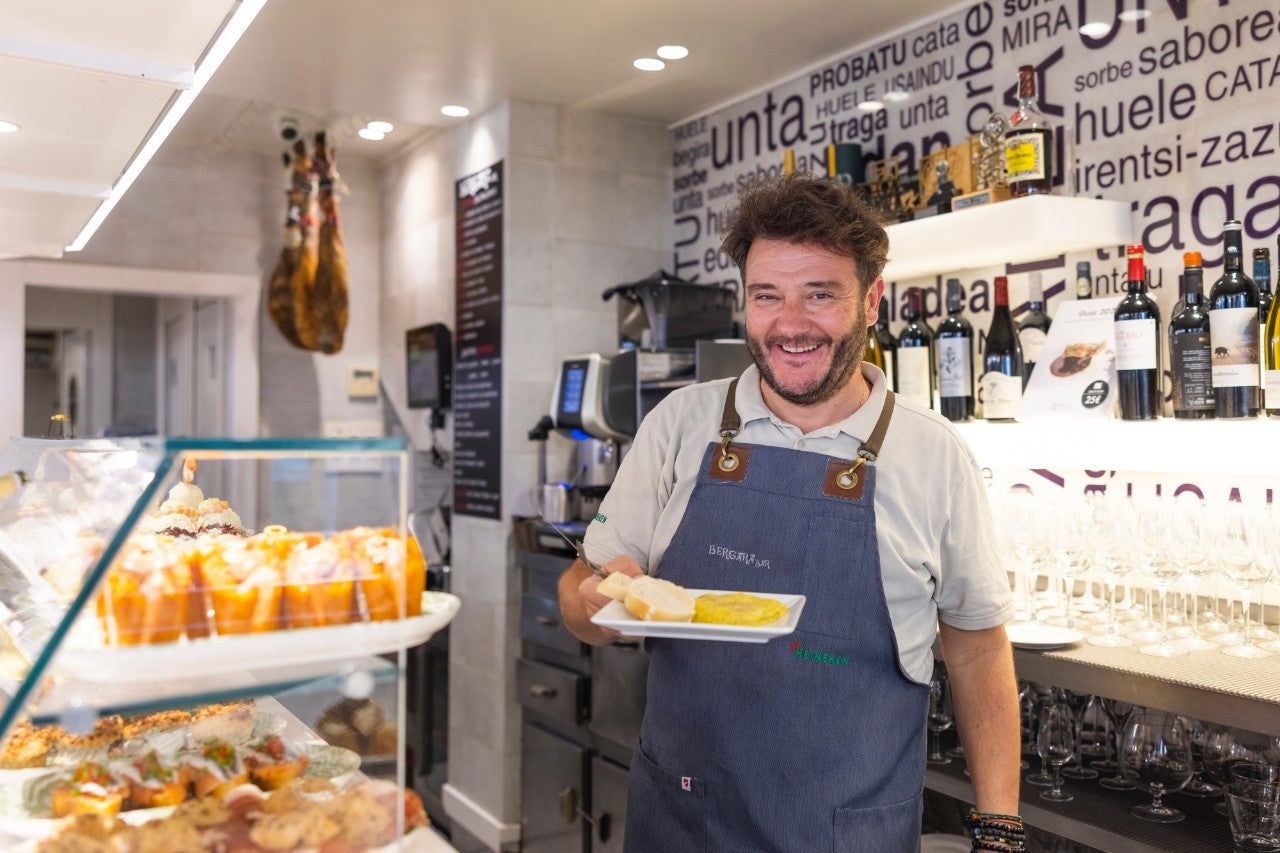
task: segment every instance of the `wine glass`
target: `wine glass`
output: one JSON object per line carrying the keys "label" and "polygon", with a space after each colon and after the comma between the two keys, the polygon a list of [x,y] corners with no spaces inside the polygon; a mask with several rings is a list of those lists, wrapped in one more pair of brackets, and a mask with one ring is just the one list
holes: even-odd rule
{"label": "wine glass", "polygon": [[1191,651],[1207,650],[1217,648],[1217,643],[1207,639],[1200,628],[1199,592],[1204,578],[1216,569],[1214,563],[1208,559],[1206,525],[1203,515],[1203,502],[1192,493],[1187,492],[1176,497],[1174,504],[1175,519],[1170,531],[1171,541],[1176,557],[1181,562],[1184,576],[1188,579],[1191,615],[1191,623],[1180,628],[1178,633],[1180,645]]}
{"label": "wine glass", "polygon": [[1171,581],[1177,578],[1182,569],[1175,556],[1171,534],[1170,515],[1166,507],[1153,503],[1146,507],[1139,520],[1137,547],[1142,571],[1152,582],[1160,596],[1161,608],[1161,619],[1159,639],[1155,644],[1140,647],[1140,653],[1159,657],[1174,657],[1188,654],[1188,649],[1171,642],[1169,637],[1167,596]]}
{"label": "wine glass", "polygon": [[1046,758],[1040,754],[1039,741],[1039,730],[1040,718],[1044,708],[1052,704],[1055,699],[1055,691],[1051,685],[1037,683],[1031,687],[1029,705],[1025,710],[1029,715],[1029,724],[1032,728],[1031,752],[1040,756],[1041,760],[1039,771],[1027,774],[1023,780],[1029,784],[1038,787],[1050,787],[1054,781],[1054,774],[1050,773]]}
{"label": "wine glass", "polygon": [[1052,546],[1056,555],[1058,572],[1063,585],[1063,608],[1065,616],[1061,623],[1069,628],[1075,627],[1073,618],[1074,590],[1077,578],[1084,574],[1089,565],[1091,517],[1091,505],[1087,502],[1063,501],[1058,508],[1058,515],[1052,526]]}
{"label": "wine glass", "polygon": [[1132,568],[1126,559],[1126,546],[1124,530],[1125,506],[1108,507],[1108,512],[1095,513],[1093,517],[1093,539],[1092,562],[1093,570],[1104,583],[1107,589],[1109,606],[1109,618],[1105,634],[1088,637],[1089,644],[1107,647],[1131,646],[1133,641],[1120,634],[1116,608],[1117,586]]}
{"label": "wine glass", "polygon": [[927,764],[948,764],[952,760],[941,750],[941,735],[953,726],[954,722],[952,714],[949,685],[945,673],[937,669],[929,686],[929,701],[927,723],[928,737]]}
{"label": "wine glass", "polygon": [[1251,631],[1251,596],[1253,589],[1263,584],[1271,572],[1275,545],[1275,535],[1264,513],[1248,510],[1237,505],[1224,508],[1217,526],[1217,551],[1224,573],[1240,587],[1243,608],[1244,624],[1239,643],[1222,647],[1221,652],[1232,656],[1253,659],[1270,657],[1272,652],[1255,645]]}
{"label": "wine glass", "polygon": [[1031,621],[1034,617],[1034,606],[1033,599],[1036,582],[1035,568],[1040,536],[1039,518],[1032,492],[1023,486],[1011,490],[1005,499],[1002,513],[1009,538],[1010,549],[1016,560],[1016,572],[1022,588],[1022,602],[1016,617],[1022,621]]}
{"label": "wine glass", "polygon": [[1181,811],[1163,804],[1162,799],[1167,794],[1181,789],[1191,780],[1194,770],[1189,734],[1182,720],[1176,715],[1149,709],[1137,709],[1130,716],[1125,725],[1120,757],[1122,773],[1152,795],[1152,803],[1132,807],[1129,812],[1140,819],[1162,823],[1172,823],[1184,820],[1185,816]]}
{"label": "wine glass", "polygon": [[[1124,733],[1124,726],[1134,708],[1133,704],[1125,701],[1104,697],[1102,701],[1103,711],[1111,722],[1114,736],[1115,759],[1109,763],[1116,773],[1114,777],[1104,777],[1099,780],[1099,785],[1110,790],[1124,791],[1137,789],[1136,783],[1121,774],[1120,755]],[[1108,769],[1107,762],[1095,762],[1094,766],[1101,770]]]}
{"label": "wine glass", "polygon": [[1206,747],[1214,731],[1214,727],[1199,720],[1186,718],[1190,736],[1194,766],[1194,773],[1192,779],[1183,790],[1183,793],[1190,796],[1210,798],[1220,796],[1223,792],[1222,787],[1206,780],[1204,776],[1207,771],[1206,758]]}
{"label": "wine glass", "polygon": [[1074,799],[1073,795],[1062,790],[1061,767],[1075,756],[1075,714],[1065,702],[1055,701],[1040,709],[1037,736],[1037,751],[1041,758],[1053,771],[1050,789],[1039,792],[1040,798],[1057,802],[1067,802]]}
{"label": "wine glass", "polygon": [[1059,697],[1071,710],[1073,717],[1073,727],[1075,751],[1070,762],[1059,771],[1064,778],[1079,781],[1093,780],[1099,776],[1098,771],[1084,765],[1082,728],[1084,713],[1094,698],[1088,694],[1062,690]]}

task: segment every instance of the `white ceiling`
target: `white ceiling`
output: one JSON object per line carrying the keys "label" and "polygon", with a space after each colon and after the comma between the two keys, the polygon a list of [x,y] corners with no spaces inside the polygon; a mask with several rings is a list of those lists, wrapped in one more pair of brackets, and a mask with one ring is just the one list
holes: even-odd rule
{"label": "white ceiling", "polygon": [[[274,157],[284,150],[277,133],[281,116],[295,116],[304,132],[327,128],[345,157],[385,158],[421,134],[438,132],[458,122],[438,113],[443,104],[464,104],[478,114],[511,97],[672,123],[728,102],[956,5],[954,0],[893,0],[889,2],[732,0],[269,0],[166,144],[259,150]],[[193,67],[239,0],[5,0],[0,5],[0,118],[24,126],[18,134],[0,134],[0,257],[58,257],[121,174],[172,96],[189,82]],[[692,53],[659,72],[640,72],[630,64],[665,43],[683,43]],[[371,118],[391,121],[397,129],[381,143],[362,141],[354,132]]]}

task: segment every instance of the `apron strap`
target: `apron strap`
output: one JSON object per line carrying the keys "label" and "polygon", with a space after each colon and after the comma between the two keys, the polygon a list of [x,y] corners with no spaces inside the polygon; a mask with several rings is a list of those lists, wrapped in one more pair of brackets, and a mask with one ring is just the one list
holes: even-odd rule
{"label": "apron strap", "polygon": [[893,391],[887,389],[885,402],[871,434],[858,450],[856,456],[847,469],[839,463],[833,462],[828,468],[828,474],[824,490],[828,494],[839,497],[847,493],[851,496],[861,497],[860,478],[857,473],[857,469],[867,462],[876,460],[888,427],[895,404],[895,396]]}
{"label": "apron strap", "polygon": [[[831,481],[839,490],[852,490],[858,483],[857,468],[869,461],[875,461],[878,457],[895,405],[895,396],[892,390],[887,389],[885,402],[870,436],[859,448],[856,456],[849,467],[832,471]],[[720,456],[716,464],[721,471],[726,473],[738,470],[741,460],[737,451],[730,451],[730,444],[741,428],[741,420],[736,410],[735,394],[739,378],[735,377],[728,386],[719,433],[721,437]]]}

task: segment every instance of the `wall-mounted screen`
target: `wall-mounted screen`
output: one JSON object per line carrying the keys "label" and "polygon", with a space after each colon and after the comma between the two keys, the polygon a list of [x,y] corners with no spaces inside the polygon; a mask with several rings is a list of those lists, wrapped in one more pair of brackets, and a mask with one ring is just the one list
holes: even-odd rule
{"label": "wall-mounted screen", "polygon": [[409,408],[447,409],[450,405],[453,355],[451,334],[446,326],[437,323],[408,330],[406,334],[406,357],[407,403]]}

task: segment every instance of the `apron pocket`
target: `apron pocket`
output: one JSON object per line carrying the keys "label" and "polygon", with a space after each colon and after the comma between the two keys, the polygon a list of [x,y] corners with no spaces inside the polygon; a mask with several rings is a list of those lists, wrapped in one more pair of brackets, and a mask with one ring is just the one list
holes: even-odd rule
{"label": "apron pocket", "polygon": [[908,799],[881,806],[865,808],[842,808],[836,810],[834,830],[835,840],[834,853],[914,853],[919,850],[919,841],[921,829],[923,792]]}
{"label": "apron pocket", "polygon": [[705,850],[706,844],[705,788],[701,778],[670,773],[652,761],[640,746],[636,748],[629,772],[629,789],[625,837],[625,850],[632,851],[678,850],[682,851]]}

